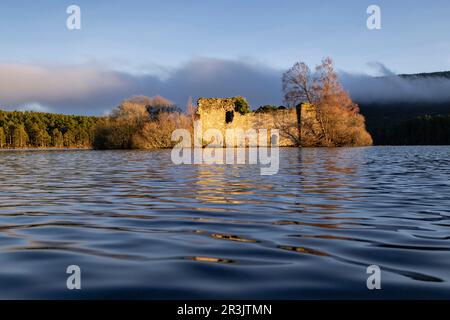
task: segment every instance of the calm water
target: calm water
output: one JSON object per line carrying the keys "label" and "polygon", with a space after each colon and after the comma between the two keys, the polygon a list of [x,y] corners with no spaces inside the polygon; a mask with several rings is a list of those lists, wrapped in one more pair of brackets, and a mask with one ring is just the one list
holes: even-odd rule
{"label": "calm water", "polygon": [[[280,153],[280,172],[273,176],[259,176],[259,166],[174,166],[170,160],[170,151],[117,151],[107,152],[85,151],[0,151],[0,298],[192,298],[377,298],[450,298],[450,147],[375,147],[348,149],[283,149]],[[382,291],[369,291],[366,286],[366,267],[374,263],[382,268]],[[66,290],[66,267],[77,264],[82,269],[82,291]]]}

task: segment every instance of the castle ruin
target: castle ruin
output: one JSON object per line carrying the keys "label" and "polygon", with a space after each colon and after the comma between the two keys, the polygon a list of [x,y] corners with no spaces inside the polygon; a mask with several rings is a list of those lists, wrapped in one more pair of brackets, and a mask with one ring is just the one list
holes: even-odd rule
{"label": "castle ruin", "polygon": [[230,98],[202,98],[198,99],[198,106],[196,115],[197,119],[201,121],[203,131],[210,129],[218,129],[225,136],[226,129],[242,130],[246,131],[251,130],[267,129],[270,135],[270,129],[279,129],[279,138],[278,143],[280,147],[292,147],[300,145],[301,137],[311,134],[311,125],[316,128],[317,124],[315,108],[307,104],[303,104],[300,108],[292,109],[281,109],[265,112],[253,112],[242,114],[236,110],[237,96]]}

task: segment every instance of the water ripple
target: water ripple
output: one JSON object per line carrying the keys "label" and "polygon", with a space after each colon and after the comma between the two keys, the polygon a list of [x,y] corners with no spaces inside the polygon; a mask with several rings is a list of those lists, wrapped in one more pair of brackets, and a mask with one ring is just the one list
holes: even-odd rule
{"label": "water ripple", "polygon": [[0,274],[1,298],[72,298],[75,294],[64,289],[67,265],[77,264],[83,269],[84,289],[75,297],[206,298],[372,298],[374,293],[366,288],[367,266],[374,264],[382,268],[382,298],[450,298],[450,147],[376,147],[347,149],[283,149],[280,153],[280,172],[273,176],[260,176],[258,165],[208,166],[172,165],[169,151],[24,151],[0,152]]}

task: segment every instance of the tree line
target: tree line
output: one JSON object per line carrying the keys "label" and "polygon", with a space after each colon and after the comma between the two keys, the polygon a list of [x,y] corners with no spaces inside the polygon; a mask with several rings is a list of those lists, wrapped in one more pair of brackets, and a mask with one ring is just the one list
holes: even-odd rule
{"label": "tree line", "polygon": [[362,114],[365,116],[368,130],[372,136],[375,145],[450,145],[450,103],[446,102],[432,103],[406,103],[382,103],[360,104]]}
{"label": "tree line", "polygon": [[0,148],[91,148],[94,137],[95,129],[98,118],[90,116],[81,116],[34,112],[28,111],[24,112],[18,111],[6,111],[0,110]]}
{"label": "tree line", "polygon": [[423,115],[410,119],[401,121],[397,123],[389,123],[374,129],[374,134],[378,145],[450,145],[450,115]]}

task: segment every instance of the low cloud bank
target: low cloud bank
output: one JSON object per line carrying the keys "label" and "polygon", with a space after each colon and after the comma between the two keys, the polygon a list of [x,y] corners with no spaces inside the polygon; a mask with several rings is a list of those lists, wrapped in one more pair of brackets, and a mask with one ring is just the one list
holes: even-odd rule
{"label": "low cloud bank", "polygon": [[43,111],[82,114],[103,114],[114,107],[125,98],[134,95],[144,95],[153,96],[158,94],[166,97],[177,103],[180,107],[184,107],[189,97],[197,98],[204,96],[230,96],[241,95],[246,97],[252,105],[256,106],[269,103],[278,104],[282,102],[280,71],[261,65],[235,61],[206,58],[198,58],[191,61],[181,67],[174,70],[164,80],[154,75],[136,75],[108,70],[101,66],[89,64],[78,66],[67,66],[63,67],[10,64],[0,64],[0,107],[10,109],[31,109],[36,106],[38,111]]}
{"label": "low cloud bank", "polygon": [[[245,96],[253,107],[265,104],[282,104],[281,77],[283,70],[279,70],[260,64],[238,61],[207,58],[197,58],[172,71],[163,79],[151,74],[137,75],[110,70],[98,64],[87,64],[75,66],[40,66],[24,64],[0,64],[0,108],[8,109],[32,110],[73,114],[86,114],[99,115],[109,111],[125,98],[134,95],[162,95],[174,101],[179,107],[184,107],[190,95],[195,99],[203,96],[220,97],[240,95]],[[362,74],[340,72],[340,78],[353,99],[361,103],[366,102],[435,102],[450,101],[450,79],[443,76],[406,78],[398,76],[380,63],[371,64],[378,69],[378,77]]]}
{"label": "low cloud bank", "polygon": [[379,62],[369,64],[376,69],[378,76],[371,76],[363,74],[355,74],[343,72],[340,73],[340,78],[344,86],[350,93],[353,99],[361,103],[396,103],[433,103],[450,102],[450,71],[447,75],[439,74],[423,76],[401,76],[397,75]]}

